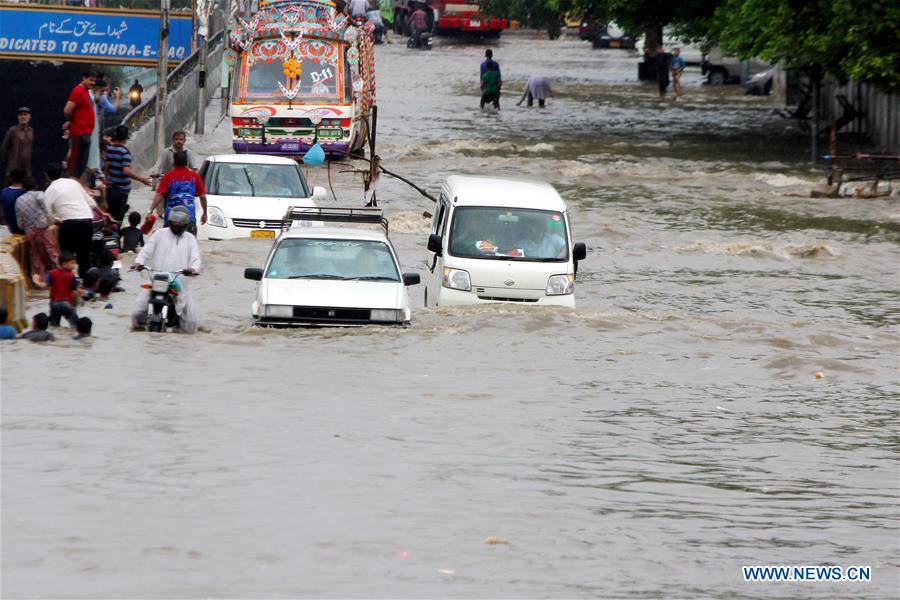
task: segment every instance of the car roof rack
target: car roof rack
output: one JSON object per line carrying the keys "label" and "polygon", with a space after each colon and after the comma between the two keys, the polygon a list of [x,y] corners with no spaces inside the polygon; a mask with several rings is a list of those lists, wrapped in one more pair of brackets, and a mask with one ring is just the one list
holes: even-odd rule
{"label": "car roof rack", "polygon": [[292,206],[288,208],[282,223],[282,233],[296,221],[314,221],[336,223],[376,224],[381,226],[387,236],[389,223],[382,210],[378,208],[308,207],[301,206]]}

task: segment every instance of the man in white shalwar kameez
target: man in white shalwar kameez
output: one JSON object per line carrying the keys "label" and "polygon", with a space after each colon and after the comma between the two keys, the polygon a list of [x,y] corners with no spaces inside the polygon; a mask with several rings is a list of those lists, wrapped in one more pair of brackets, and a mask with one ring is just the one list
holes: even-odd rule
{"label": "man in white shalwar kameez", "polygon": [[[159,230],[152,235],[135,260],[132,269],[138,269],[144,265],[155,271],[176,272],[184,271],[186,275],[199,273],[201,266],[199,247],[196,238],[186,230],[190,220],[190,213],[185,207],[178,206],[171,209],[169,216],[169,226]],[[197,312],[188,290],[188,277],[183,276],[178,279],[181,289],[176,299],[176,312],[181,319],[182,329],[187,333],[195,333],[197,329]],[[132,325],[137,328],[143,327],[146,322],[150,294],[150,290],[141,288],[132,317]]]}

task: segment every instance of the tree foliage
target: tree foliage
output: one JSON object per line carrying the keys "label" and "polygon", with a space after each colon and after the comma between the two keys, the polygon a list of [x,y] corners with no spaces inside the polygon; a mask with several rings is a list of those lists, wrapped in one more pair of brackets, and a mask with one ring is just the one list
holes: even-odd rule
{"label": "tree foliage", "polygon": [[812,0],[725,0],[719,8],[709,26],[709,35],[725,49],[742,57],[758,56],[773,62],[782,62],[785,66],[804,69],[815,77],[830,75],[843,79],[848,77],[877,84],[887,89],[900,89],[900,44],[897,37],[900,26],[900,5],[896,1]]}
{"label": "tree foliage", "polygon": [[523,20],[530,15],[532,26],[538,27],[567,13],[593,16],[599,22],[614,22],[629,32],[659,32],[662,27],[668,27],[683,38],[719,47],[742,58],[755,56],[793,68],[801,68],[815,77],[826,75],[875,83],[889,90],[900,89],[900,44],[897,40],[900,29],[900,3],[896,0],[678,0],[483,0],[482,7],[487,13]]}

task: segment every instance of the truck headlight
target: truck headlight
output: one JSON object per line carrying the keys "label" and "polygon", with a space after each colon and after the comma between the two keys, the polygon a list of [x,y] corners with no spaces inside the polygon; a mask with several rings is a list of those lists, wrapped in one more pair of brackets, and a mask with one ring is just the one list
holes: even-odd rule
{"label": "truck headlight", "polygon": [[218,207],[210,206],[208,207],[207,224],[213,226],[223,228],[227,228],[227,221],[222,212]]}
{"label": "truck headlight", "polygon": [[293,315],[293,306],[289,305],[276,305],[270,304],[265,306],[265,313],[267,317],[282,318],[291,318]]}
{"label": "truck headlight", "polygon": [[568,295],[574,293],[574,286],[575,276],[570,274],[571,275],[554,275],[549,278],[546,289],[546,295]]}
{"label": "truck headlight", "polygon": [[470,276],[467,271],[445,267],[443,270],[443,279],[442,283],[443,287],[465,291],[471,291],[471,285]]}
{"label": "truck headlight", "polygon": [[394,309],[371,309],[370,318],[372,321],[389,322],[396,322],[400,320],[401,311]]}

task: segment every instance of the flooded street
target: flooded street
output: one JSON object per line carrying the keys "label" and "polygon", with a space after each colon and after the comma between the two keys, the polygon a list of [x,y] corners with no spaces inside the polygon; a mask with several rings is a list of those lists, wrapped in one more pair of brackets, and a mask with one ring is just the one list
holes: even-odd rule
{"label": "flooded street", "polygon": [[[7,343],[2,350],[2,591],[3,598],[400,597],[896,597],[900,592],[898,367],[900,204],[893,200],[810,199],[807,192],[825,176],[808,168],[804,138],[773,112],[777,100],[743,96],[735,86],[701,87],[697,67],[688,70],[686,96],[675,103],[657,103],[654,86],[636,83],[636,56],[626,51],[596,51],[574,40],[551,42],[507,35],[494,49],[505,81],[501,113],[478,111],[477,72],[485,46],[436,45],[432,52],[407,50],[402,43],[378,46],[379,151],[385,166],[435,193],[448,174],[469,173],[539,178],[554,184],[568,204],[575,238],[589,247],[578,273],[576,310],[502,305],[424,310],[422,285],[411,289],[414,322],[408,329],[259,330],[249,324],[255,283],[241,278],[244,267],[261,266],[270,245],[263,240],[201,241],[205,272],[194,284],[203,330],[196,336],[133,333],[127,328],[139,278],[128,273],[111,310],[87,305],[96,338],[91,345]],[[405,271],[424,272],[431,203],[401,182],[383,176],[377,190]],[[744,583],[741,565],[871,565],[868,583]],[[557,95],[544,110],[514,107],[529,74],[547,75]],[[363,162],[332,165],[337,207],[363,204],[358,178],[340,171]],[[231,152],[227,123],[188,144],[204,155]],[[326,169],[309,170],[311,184],[329,186]],[[131,203],[146,210],[151,196],[143,190]],[[36,294],[28,314],[44,309],[46,301]],[[219,120],[211,107],[207,130]],[[489,535],[510,543],[484,544]]]}

